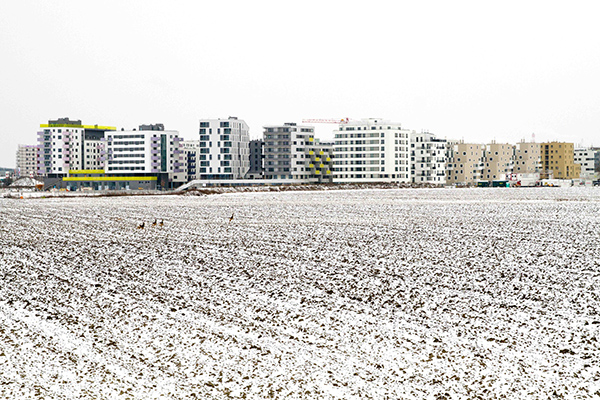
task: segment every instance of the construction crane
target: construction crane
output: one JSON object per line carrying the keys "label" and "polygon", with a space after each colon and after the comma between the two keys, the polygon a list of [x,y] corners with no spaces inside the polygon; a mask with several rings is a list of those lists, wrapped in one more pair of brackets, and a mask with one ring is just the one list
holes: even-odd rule
{"label": "construction crane", "polygon": [[343,118],[341,119],[304,119],[303,118],[302,123],[323,124],[345,124],[349,122],[351,120],[348,118]]}

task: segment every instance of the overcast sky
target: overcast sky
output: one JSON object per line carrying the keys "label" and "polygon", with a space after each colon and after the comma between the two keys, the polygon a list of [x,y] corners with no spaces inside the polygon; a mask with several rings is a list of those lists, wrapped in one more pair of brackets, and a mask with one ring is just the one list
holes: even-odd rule
{"label": "overcast sky", "polygon": [[[439,136],[483,143],[492,140],[514,143],[535,133],[536,141],[563,140],[585,145],[600,145],[600,27],[598,2],[496,1],[363,1],[359,2],[297,1],[47,1],[1,0],[0,5],[0,139],[0,166],[14,167],[17,144],[36,144],[38,125],[60,117],[80,118],[84,123],[130,128],[146,123],[164,123],[166,128],[178,130],[184,139],[198,139],[198,119],[236,116],[249,123],[251,137],[262,137],[262,125],[300,121],[304,118],[383,118],[402,123],[404,128],[434,132]],[[330,139],[334,125],[320,125],[316,132],[324,139]]]}

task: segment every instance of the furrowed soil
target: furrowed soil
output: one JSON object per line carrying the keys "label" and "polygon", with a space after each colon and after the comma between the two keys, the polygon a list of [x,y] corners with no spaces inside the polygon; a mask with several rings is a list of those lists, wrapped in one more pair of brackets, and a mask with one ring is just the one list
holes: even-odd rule
{"label": "furrowed soil", "polygon": [[0,199],[0,398],[100,399],[183,398],[421,399],[600,398],[600,190],[592,188],[537,188],[533,189],[411,189],[236,193],[207,196],[167,196],[31,199]]}

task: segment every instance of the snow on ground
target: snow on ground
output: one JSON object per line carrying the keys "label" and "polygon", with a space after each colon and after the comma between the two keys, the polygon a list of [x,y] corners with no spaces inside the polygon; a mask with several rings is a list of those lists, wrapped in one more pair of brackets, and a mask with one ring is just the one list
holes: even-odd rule
{"label": "snow on ground", "polygon": [[[534,189],[379,190],[234,194],[198,197],[175,196],[43,199],[0,199],[0,398],[199,398],[439,399],[548,398],[588,399],[600,397],[600,190],[589,188],[538,188]],[[155,218],[165,226],[151,226]],[[135,229],[143,221],[146,229]]]}

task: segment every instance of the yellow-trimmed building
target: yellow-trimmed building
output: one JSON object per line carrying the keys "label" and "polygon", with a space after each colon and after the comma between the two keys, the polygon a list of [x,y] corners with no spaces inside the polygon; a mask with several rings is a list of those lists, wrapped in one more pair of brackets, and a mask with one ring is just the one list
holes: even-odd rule
{"label": "yellow-trimmed building", "polygon": [[46,183],[46,189],[53,189],[73,191],[86,190],[155,190],[157,187],[157,175],[146,175],[142,174],[136,175],[112,174],[106,174],[104,170],[69,170],[68,176],[57,178]]}

